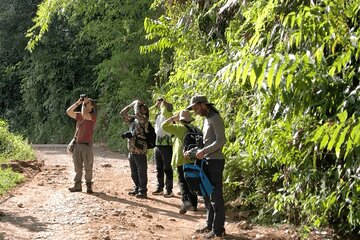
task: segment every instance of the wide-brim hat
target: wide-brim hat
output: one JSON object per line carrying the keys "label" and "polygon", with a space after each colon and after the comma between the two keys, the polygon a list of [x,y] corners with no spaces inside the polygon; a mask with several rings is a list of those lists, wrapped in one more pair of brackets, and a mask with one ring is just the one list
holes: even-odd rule
{"label": "wide-brim hat", "polygon": [[212,103],[208,102],[207,97],[202,95],[196,95],[191,98],[189,106],[187,106],[186,110],[192,110],[192,108],[195,104],[200,103],[204,103],[208,105],[215,105]]}
{"label": "wide-brim hat", "polygon": [[191,122],[195,119],[191,116],[191,114],[188,110],[184,110],[180,112],[179,117],[179,121]]}

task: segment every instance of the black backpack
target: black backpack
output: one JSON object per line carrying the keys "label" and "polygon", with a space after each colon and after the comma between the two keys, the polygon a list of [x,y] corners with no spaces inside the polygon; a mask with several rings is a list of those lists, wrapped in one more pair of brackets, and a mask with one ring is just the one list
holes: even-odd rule
{"label": "black backpack", "polygon": [[186,125],[185,126],[188,130],[188,131],[185,135],[183,141],[183,152],[190,150],[193,148],[197,147],[198,148],[202,148],[203,146],[203,136],[201,130],[196,127],[190,127]]}
{"label": "black backpack", "polygon": [[148,122],[148,132],[145,132],[145,134],[147,146],[148,149],[151,149],[155,147],[156,139],[156,133],[154,128],[150,122]]}

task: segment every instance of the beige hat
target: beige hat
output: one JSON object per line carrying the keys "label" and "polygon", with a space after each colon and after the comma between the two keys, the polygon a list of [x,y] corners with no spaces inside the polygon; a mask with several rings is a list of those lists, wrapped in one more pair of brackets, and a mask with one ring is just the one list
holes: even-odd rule
{"label": "beige hat", "polygon": [[200,95],[196,95],[191,98],[190,105],[185,109],[190,110],[192,110],[192,108],[195,104],[200,103],[204,103],[208,105],[215,105],[212,103],[208,102],[207,98],[205,97],[207,96]]}
{"label": "beige hat", "polygon": [[179,121],[182,121],[189,122],[189,123],[193,121],[194,119],[191,115],[189,111],[185,110],[184,110],[180,112],[179,117]]}

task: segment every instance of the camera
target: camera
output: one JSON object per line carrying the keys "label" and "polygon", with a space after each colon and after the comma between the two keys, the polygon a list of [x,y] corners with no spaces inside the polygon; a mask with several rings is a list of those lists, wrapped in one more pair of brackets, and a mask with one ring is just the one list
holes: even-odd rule
{"label": "camera", "polygon": [[87,96],[86,94],[80,94],[80,98],[83,102],[84,98],[88,97]]}
{"label": "camera", "polygon": [[133,137],[132,133],[129,131],[122,133],[121,136],[123,139],[128,138],[129,139]]}
{"label": "camera", "polygon": [[197,147],[195,147],[187,151],[187,153],[190,159],[191,159],[195,160],[196,158],[196,154],[199,148]]}

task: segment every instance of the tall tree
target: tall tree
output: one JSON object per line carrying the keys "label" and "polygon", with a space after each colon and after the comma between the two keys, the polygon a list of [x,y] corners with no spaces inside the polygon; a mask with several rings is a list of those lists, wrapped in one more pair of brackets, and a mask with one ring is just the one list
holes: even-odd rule
{"label": "tall tree", "polygon": [[25,48],[27,44],[28,40],[25,36],[26,31],[32,24],[31,20],[35,15],[37,8],[37,4],[41,1],[37,0],[20,0],[16,1],[12,0],[2,0],[0,7],[0,87],[1,96],[0,107],[0,118],[12,119],[10,124],[12,129],[17,128],[26,120],[21,118],[22,114],[21,105],[21,90],[20,92],[21,75],[19,71],[19,66],[24,59],[29,55]]}

